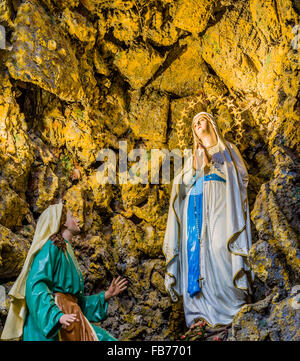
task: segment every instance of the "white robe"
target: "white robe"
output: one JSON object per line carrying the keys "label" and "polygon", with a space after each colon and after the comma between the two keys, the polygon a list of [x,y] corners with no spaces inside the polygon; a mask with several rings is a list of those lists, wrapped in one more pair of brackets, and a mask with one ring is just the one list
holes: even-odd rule
{"label": "white robe", "polygon": [[226,147],[218,141],[219,150],[224,160],[223,172],[226,183],[218,181],[204,181],[203,186],[203,218],[200,249],[200,262],[202,282],[202,292],[190,298],[187,288],[188,267],[186,246],[187,242],[186,226],[188,222],[186,218],[189,195],[191,189],[188,185],[193,174],[192,157],[188,160],[183,172],[174,178],[170,203],[167,227],[165,235],[163,250],[166,258],[167,268],[165,279],[165,285],[173,301],[178,301],[178,295],[183,295],[184,309],[187,324],[189,328],[195,318],[205,319],[209,325],[226,324],[231,323],[234,316],[245,302],[245,293],[252,293],[247,273],[253,281],[254,275],[247,262],[247,258],[251,245],[251,239],[249,209],[247,194],[248,174],[242,158],[236,146],[226,140]]}

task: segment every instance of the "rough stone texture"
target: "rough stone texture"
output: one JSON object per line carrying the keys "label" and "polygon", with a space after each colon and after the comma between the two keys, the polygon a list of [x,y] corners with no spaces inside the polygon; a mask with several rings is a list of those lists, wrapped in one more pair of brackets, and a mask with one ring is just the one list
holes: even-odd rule
{"label": "rough stone texture", "polygon": [[[300,113],[299,90],[299,42],[296,28],[300,23],[300,10],[297,2],[290,0],[213,0],[143,0],[137,1],[75,0],[0,1],[0,24],[5,30],[5,47],[0,49],[0,334],[4,323],[9,303],[3,300],[20,271],[33,236],[37,218],[46,207],[64,197],[86,232],[83,237],[74,239],[73,245],[85,278],[87,295],[107,288],[113,276],[122,275],[128,279],[128,290],[110,302],[108,319],[100,325],[122,340],[164,340],[185,339],[194,340],[213,339],[215,334],[227,340],[299,340],[299,306],[300,272],[299,241],[299,119]],[[210,330],[204,326],[194,332],[186,331],[182,301],[172,303],[164,287],[165,266],[162,246],[167,218],[171,188],[169,184],[119,184],[119,141],[126,140],[128,153],[134,148],[145,149],[149,163],[135,168],[135,161],[129,161],[127,169],[134,178],[146,173],[156,161],[151,155],[151,149],[180,150],[192,147],[191,119],[198,111],[208,111],[215,115],[226,138],[238,146],[246,162],[249,173],[248,195],[250,204],[253,245],[248,259],[255,273],[252,298],[235,317],[231,330]],[[115,184],[100,184],[97,174],[102,161],[97,158],[98,150],[110,148],[116,155],[117,175]]]}
{"label": "rough stone texture", "polygon": [[[154,91],[150,91],[141,96],[139,92],[133,92],[132,97],[132,103],[129,115],[129,125],[136,137],[150,140],[153,145],[156,141],[162,144],[166,142],[167,124],[169,109],[169,96]],[[152,120],[149,122],[149,117]]]}
{"label": "rough stone texture", "polygon": [[13,22],[11,21],[12,13],[12,7],[9,0],[2,0],[0,4],[0,19],[1,23],[3,22],[11,26],[13,25]]}
{"label": "rough stone texture", "polygon": [[[0,230],[0,275],[1,279],[6,279],[18,276],[20,272],[28,250],[30,245],[28,240],[20,234],[18,235],[14,234],[11,230],[1,225]],[[27,232],[27,236],[30,236],[32,233],[32,227],[28,227],[29,232]]]}
{"label": "rough stone texture", "polygon": [[235,319],[233,325],[232,340],[243,339],[254,341],[264,340],[273,341],[279,341],[283,340],[290,341],[295,341],[299,340],[300,334],[300,327],[299,306],[297,310],[294,305],[294,301],[295,295],[289,296],[280,302],[276,296],[270,295],[270,296],[261,301],[254,304],[243,306],[237,317]]}
{"label": "rough stone texture", "polygon": [[17,95],[13,88],[9,78],[8,71],[1,68],[0,77],[0,125],[1,129],[0,136],[0,156],[1,174],[9,184],[12,190],[24,192],[24,186],[30,170],[30,167],[34,159],[34,155],[32,149],[32,143],[28,135],[28,127],[24,115],[20,110],[16,98]]}
{"label": "rough stone texture", "polygon": [[6,64],[12,77],[16,79],[20,79],[26,82],[31,82],[57,95],[62,99],[69,101],[79,101],[83,99],[84,95],[78,61],[73,48],[69,39],[62,34],[56,21],[48,15],[42,6],[38,5],[38,2],[32,1],[27,1],[20,5],[14,24],[15,28],[13,39],[13,48]]}
{"label": "rough stone texture", "polygon": [[115,55],[113,63],[128,82],[133,89],[138,89],[146,85],[149,80],[151,79],[162,64],[165,58],[157,51],[149,45],[140,45],[134,46],[134,45],[127,50],[119,51]]}

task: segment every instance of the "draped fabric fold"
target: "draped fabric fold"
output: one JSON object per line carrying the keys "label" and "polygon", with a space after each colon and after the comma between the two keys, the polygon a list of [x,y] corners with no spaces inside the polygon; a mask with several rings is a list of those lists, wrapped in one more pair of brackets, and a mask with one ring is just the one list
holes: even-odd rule
{"label": "draped fabric fold", "polygon": [[[254,278],[254,272],[250,269],[247,259],[252,244],[251,237],[249,207],[247,194],[248,174],[244,161],[237,147],[232,143],[224,139],[213,116],[210,113],[200,112],[208,115],[218,138],[219,154],[224,160],[224,166],[223,166],[226,182],[225,196],[226,200],[226,226],[224,230],[224,234],[225,244],[231,256],[232,272],[232,284],[237,288],[251,295],[251,283]],[[181,280],[181,272],[187,272],[179,261],[182,244],[183,228],[182,222],[184,215],[184,204],[185,198],[193,185],[193,179],[195,172],[193,168],[193,158],[191,155],[187,160],[182,171],[174,177],[172,187],[167,224],[163,246],[163,250],[166,260],[165,286],[171,297],[174,302],[178,301],[178,296],[183,294],[184,290]],[[200,179],[204,177],[204,156],[203,151],[196,152],[200,166],[198,175]],[[199,255],[198,248],[194,251]],[[192,211],[188,216],[192,216]],[[204,230],[202,226],[202,235]]]}
{"label": "draped fabric fold", "polygon": [[[107,311],[108,303],[105,299],[105,291],[92,295],[84,296],[84,279],[79,267],[78,263],[73,261],[75,258],[70,242],[66,241],[67,245],[65,253],[51,242],[49,239],[44,246],[36,256],[33,263],[27,278],[26,289],[26,300],[28,311],[24,326],[23,335],[23,341],[41,341],[76,340],[115,340],[115,338],[106,331],[98,326],[95,325],[91,322],[100,322],[107,318]],[[64,313],[69,312],[77,314],[80,321],[65,331],[59,321],[59,319]]]}
{"label": "draped fabric fold", "polygon": [[21,272],[9,293],[11,300],[9,311],[1,338],[5,340],[20,339],[24,341],[56,341],[60,339],[68,339],[59,321],[61,316],[70,311],[77,313],[81,321],[73,330],[70,334],[72,339],[83,340],[116,341],[113,335],[91,322],[99,322],[107,318],[107,311],[108,303],[105,299],[105,291],[89,296],[84,296],[84,279],[70,243],[66,241],[66,250],[59,249],[49,238],[59,230],[63,204],[59,203],[48,207],[41,215],[38,221],[33,241]]}
{"label": "draped fabric fold", "polygon": [[61,328],[59,334],[59,339],[62,341],[97,341],[98,339],[96,334],[94,330],[87,319],[84,315],[81,309],[78,304],[77,298],[71,294],[65,294],[58,292],[54,293],[55,298],[55,302],[61,311],[65,314],[75,314],[78,320],[72,323],[66,328]]}
{"label": "draped fabric fold", "polygon": [[5,325],[0,339],[7,340],[22,338],[24,324],[27,314],[27,310],[25,296],[26,281],[33,261],[36,255],[49,239],[49,238],[59,230],[63,204],[62,202],[54,205],[50,205],[40,216],[37,223],[33,240],[30,248],[28,252],[21,272],[11,289],[8,295],[11,297],[11,303]]}
{"label": "draped fabric fold", "polygon": [[203,277],[201,277],[200,251],[203,216],[203,182],[210,180],[215,180],[223,182],[226,182],[225,179],[215,174],[207,175],[201,178],[197,178],[194,182],[195,176],[193,178],[193,187],[189,197],[187,213],[187,247],[188,269],[188,291],[191,297],[195,296],[199,292],[201,291],[201,286]]}
{"label": "draped fabric fold", "polygon": [[[188,291],[191,297],[201,291],[200,259],[200,237],[202,226],[202,201],[203,193],[200,189],[199,194],[195,194],[196,192],[189,197],[188,212],[187,216],[189,220],[187,230],[187,247],[188,269]],[[196,183],[196,187],[203,188],[203,179],[199,179]]]}

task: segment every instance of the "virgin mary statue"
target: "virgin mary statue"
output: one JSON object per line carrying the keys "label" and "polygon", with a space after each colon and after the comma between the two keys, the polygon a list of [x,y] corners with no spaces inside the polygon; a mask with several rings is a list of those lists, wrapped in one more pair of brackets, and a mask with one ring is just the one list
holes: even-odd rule
{"label": "virgin mary statue", "polygon": [[188,327],[195,327],[203,320],[212,327],[231,324],[234,316],[246,302],[251,294],[251,284],[254,278],[254,274],[248,263],[248,254],[252,244],[251,236],[248,197],[247,196],[248,174],[244,161],[236,145],[226,140],[220,131],[217,122],[210,113],[200,112],[193,117],[192,128],[194,143],[194,152],[187,160],[182,171],[173,179],[167,225],[163,247],[166,263],[165,286],[174,302],[178,301],[178,295],[183,296],[183,303],[186,323]]}

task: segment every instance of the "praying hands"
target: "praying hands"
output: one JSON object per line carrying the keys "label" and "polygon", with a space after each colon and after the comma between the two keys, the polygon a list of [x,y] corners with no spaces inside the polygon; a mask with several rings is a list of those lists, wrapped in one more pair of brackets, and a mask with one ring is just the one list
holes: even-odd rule
{"label": "praying hands", "polygon": [[193,165],[195,169],[197,169],[199,168],[196,156],[196,153],[197,149],[202,149],[204,152],[204,159],[205,167],[209,167],[211,163],[211,157],[208,153],[206,148],[197,140],[196,143],[196,147],[195,145],[194,150]]}

